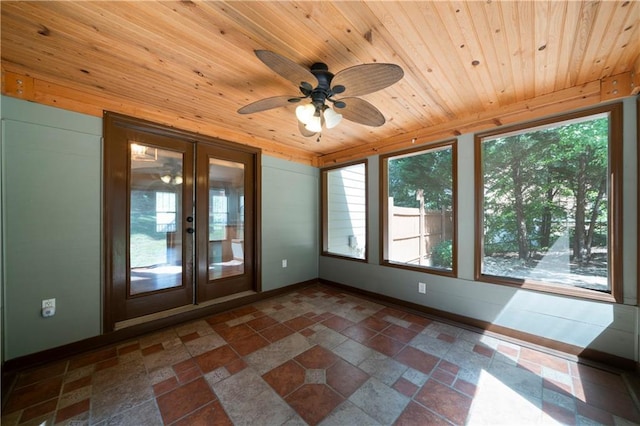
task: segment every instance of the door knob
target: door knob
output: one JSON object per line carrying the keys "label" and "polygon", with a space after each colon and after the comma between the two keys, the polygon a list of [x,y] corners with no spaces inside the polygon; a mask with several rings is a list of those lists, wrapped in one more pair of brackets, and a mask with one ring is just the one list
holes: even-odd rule
{"label": "door knob", "polygon": [[193,218],[192,216],[188,216],[186,219],[186,221],[190,223],[193,222]]}
{"label": "door knob", "polygon": [[187,233],[192,234],[195,232],[194,228],[190,227],[186,229]]}

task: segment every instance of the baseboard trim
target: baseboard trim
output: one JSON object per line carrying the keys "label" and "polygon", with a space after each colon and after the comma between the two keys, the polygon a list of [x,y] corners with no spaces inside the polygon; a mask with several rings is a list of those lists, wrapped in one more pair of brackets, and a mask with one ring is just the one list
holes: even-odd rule
{"label": "baseboard trim", "polygon": [[497,337],[524,346],[567,359],[600,368],[605,367],[619,371],[638,371],[637,363],[633,360],[596,350],[577,346],[498,325],[489,322],[444,311],[361,289],[337,282],[319,278],[318,282],[386,305],[391,307],[396,306],[433,319],[450,323],[459,327]]}
{"label": "baseboard trim", "polygon": [[2,395],[6,395],[6,386],[17,372],[103,348],[151,332],[233,309],[320,283],[392,307],[398,307],[435,320],[447,322],[471,331],[480,332],[511,341],[515,343],[571,360],[600,367],[604,366],[623,371],[640,371],[640,364],[632,360],[593,349],[584,348],[497,325],[484,321],[432,308],[325,279],[318,278],[255,294],[168,317],[125,328],[46,350],[5,361],[2,366]]}
{"label": "baseboard trim", "polygon": [[226,311],[287,293],[298,289],[317,284],[318,279],[312,279],[276,289],[248,295],[244,297],[230,300],[181,313],[171,316],[131,326],[57,347],[19,357],[5,361],[2,367],[2,378],[10,377],[13,373],[99,349],[111,345],[137,337],[144,334]]}

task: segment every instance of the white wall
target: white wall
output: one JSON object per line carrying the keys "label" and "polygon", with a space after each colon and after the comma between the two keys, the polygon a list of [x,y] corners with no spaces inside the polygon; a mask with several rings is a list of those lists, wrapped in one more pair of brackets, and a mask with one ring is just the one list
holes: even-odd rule
{"label": "white wall", "polygon": [[[585,348],[589,348],[638,361],[638,310],[636,306],[637,290],[637,164],[636,106],[634,98],[624,100],[624,207],[624,265],[623,272],[624,304],[612,304],[519,289],[474,281],[474,175],[473,134],[465,134],[458,138],[458,278],[451,278],[379,265],[379,157],[369,157],[369,261],[365,263],[320,256],[320,277],[329,280],[440,310],[496,324],[505,327]],[[417,292],[417,282],[427,282],[427,291],[424,295]]]}

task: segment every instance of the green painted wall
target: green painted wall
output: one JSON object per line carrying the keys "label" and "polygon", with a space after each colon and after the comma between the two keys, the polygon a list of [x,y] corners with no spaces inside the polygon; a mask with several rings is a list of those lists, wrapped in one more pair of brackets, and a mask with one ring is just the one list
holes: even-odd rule
{"label": "green painted wall", "polygon": [[[271,157],[262,157],[262,287],[265,291],[316,278],[318,277],[319,236],[319,169]],[[287,268],[282,267],[282,259],[287,259]]]}
{"label": "green painted wall", "polygon": [[[4,363],[5,358],[4,353],[4,295],[5,291],[4,278],[4,233],[3,235],[4,229],[2,223],[2,217],[0,214],[0,366]],[[2,109],[3,103],[0,97],[0,212],[3,211],[3,177],[3,146],[4,122],[2,119]]]}
{"label": "green painted wall", "polygon": [[[473,281],[473,264],[462,259],[473,259],[473,176],[473,134],[459,137],[459,278],[455,279],[379,266],[378,156],[369,157],[369,262],[364,263],[319,256],[319,171],[315,168],[267,156],[262,157],[262,286],[265,291],[320,277],[405,300],[495,323],[507,327],[637,360],[639,318],[636,303],[637,265],[637,145],[635,105],[633,98],[625,101],[624,202],[625,252],[624,275],[625,305],[616,305],[532,292]],[[2,329],[2,346],[4,361],[100,334],[102,258],[101,249],[101,119],[10,98],[1,97],[2,133],[0,141],[2,235]],[[57,298],[57,315],[48,319],[40,317],[41,299]],[[417,281],[427,282],[427,295],[417,294]],[[287,259],[287,268],[282,267],[282,259]]]}
{"label": "green painted wall", "polygon": [[[4,326],[4,358],[9,359],[100,334],[101,302],[101,143],[102,123],[99,119],[4,97],[2,101],[2,177],[3,187],[2,200],[3,238]],[[41,301],[48,298],[56,298],[56,315],[48,319],[41,316]]]}
{"label": "green painted wall", "polygon": [[[3,361],[101,334],[102,283],[101,202],[101,149],[102,119],[2,96],[1,180],[3,189],[0,203],[4,231],[2,273],[3,298],[2,337]],[[262,284],[265,291],[316,278],[318,274],[318,222],[319,174],[316,168],[270,157],[262,156]],[[57,312],[54,317],[44,318],[40,315],[41,300],[56,297]],[[282,259],[287,259],[288,267],[282,269]]]}

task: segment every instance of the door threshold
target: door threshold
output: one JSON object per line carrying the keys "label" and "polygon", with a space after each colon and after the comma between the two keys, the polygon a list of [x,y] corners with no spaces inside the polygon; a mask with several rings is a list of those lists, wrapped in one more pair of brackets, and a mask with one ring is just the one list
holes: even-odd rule
{"label": "door threshold", "polygon": [[120,330],[129,327],[173,316],[179,314],[193,311],[232,300],[238,299],[257,294],[254,290],[249,290],[247,291],[241,292],[203,302],[197,304],[187,305],[151,314],[122,321],[115,323],[114,331]]}
{"label": "door threshold", "polygon": [[249,290],[237,293],[226,296],[210,300],[210,301],[203,302],[195,306],[209,306],[241,298],[251,295],[257,294],[258,293],[252,290]]}

